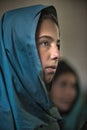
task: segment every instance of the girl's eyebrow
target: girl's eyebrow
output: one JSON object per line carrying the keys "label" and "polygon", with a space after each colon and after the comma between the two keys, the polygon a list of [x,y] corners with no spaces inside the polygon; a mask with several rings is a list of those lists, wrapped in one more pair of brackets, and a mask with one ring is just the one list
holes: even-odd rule
{"label": "girl's eyebrow", "polygon": [[[51,36],[45,35],[41,36],[36,39],[39,40],[43,38],[46,38],[53,41],[54,40]],[[60,43],[60,39],[57,39],[57,43]]]}
{"label": "girl's eyebrow", "polygon": [[53,38],[52,37],[47,35],[42,35],[44,36],[40,36],[39,39],[43,38],[52,39],[53,41]]}

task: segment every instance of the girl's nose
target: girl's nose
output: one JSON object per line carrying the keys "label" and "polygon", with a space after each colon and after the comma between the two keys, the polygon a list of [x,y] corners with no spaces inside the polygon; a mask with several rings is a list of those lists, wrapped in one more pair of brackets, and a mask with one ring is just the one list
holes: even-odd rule
{"label": "girl's nose", "polygon": [[60,59],[60,51],[56,45],[53,45],[51,48],[50,53],[51,55],[50,54],[51,59]]}

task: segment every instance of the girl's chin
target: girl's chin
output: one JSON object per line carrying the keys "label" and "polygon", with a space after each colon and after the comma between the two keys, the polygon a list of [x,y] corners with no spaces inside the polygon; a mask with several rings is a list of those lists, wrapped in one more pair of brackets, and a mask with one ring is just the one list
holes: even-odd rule
{"label": "girl's chin", "polygon": [[50,83],[52,80],[54,75],[49,75],[51,76],[46,76],[45,78],[45,82],[48,83]]}

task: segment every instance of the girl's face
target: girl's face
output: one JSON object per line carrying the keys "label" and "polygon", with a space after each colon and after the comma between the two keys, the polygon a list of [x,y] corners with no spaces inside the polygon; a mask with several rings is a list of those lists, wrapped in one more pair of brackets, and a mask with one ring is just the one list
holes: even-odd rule
{"label": "girl's face", "polygon": [[72,106],[72,105],[75,100],[77,95],[76,80],[75,76],[71,73],[63,73],[65,74],[61,74],[57,79],[56,77],[56,80],[53,84],[50,95],[51,95],[51,98],[53,102],[58,108],[60,112],[65,112],[69,111]]}
{"label": "girl's face", "polygon": [[60,57],[60,40],[58,27],[53,21],[49,19],[46,19],[39,25],[38,30],[36,34],[36,41],[39,54],[43,70],[44,78],[45,82],[48,83],[51,81],[55,73],[57,67],[58,61],[58,60]]}

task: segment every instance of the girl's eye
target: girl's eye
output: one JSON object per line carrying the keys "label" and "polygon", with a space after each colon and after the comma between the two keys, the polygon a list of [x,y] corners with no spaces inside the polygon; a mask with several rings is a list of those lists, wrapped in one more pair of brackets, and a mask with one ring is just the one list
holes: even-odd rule
{"label": "girl's eye", "polygon": [[76,88],[77,87],[77,83],[72,83],[71,86],[72,88]]}
{"label": "girl's eye", "polygon": [[64,88],[68,85],[67,84],[65,81],[61,81],[60,84],[61,87]]}
{"label": "girl's eye", "polygon": [[42,40],[41,45],[45,46],[49,46],[49,42],[47,41],[43,41]]}

